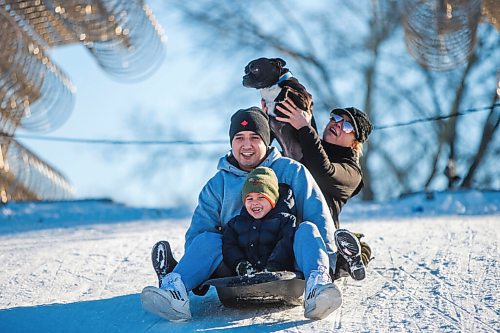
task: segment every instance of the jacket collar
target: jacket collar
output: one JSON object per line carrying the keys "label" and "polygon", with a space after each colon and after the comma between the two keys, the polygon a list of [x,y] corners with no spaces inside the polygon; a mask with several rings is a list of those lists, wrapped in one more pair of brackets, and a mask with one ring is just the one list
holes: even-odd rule
{"label": "jacket collar", "polygon": [[[226,155],[220,158],[218,164],[217,169],[226,171],[234,174],[240,176],[247,176],[248,172],[240,169],[236,160],[230,150]],[[259,166],[271,167],[272,163],[283,156],[281,154],[276,147],[269,147],[268,152],[265,158]]]}
{"label": "jacket collar", "polygon": [[336,160],[348,158],[349,159],[357,160],[356,154],[354,150],[352,148],[348,147],[341,146],[329,143],[323,140],[321,140],[322,145],[330,160]]}

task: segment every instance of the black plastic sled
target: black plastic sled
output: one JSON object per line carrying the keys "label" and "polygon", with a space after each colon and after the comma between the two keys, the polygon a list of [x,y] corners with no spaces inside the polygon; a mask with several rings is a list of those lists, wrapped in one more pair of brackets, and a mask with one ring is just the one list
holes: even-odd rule
{"label": "black plastic sled", "polygon": [[215,286],[219,299],[224,306],[229,307],[247,307],[268,305],[271,306],[278,306],[282,305],[295,306],[303,304],[303,296],[305,285],[302,273],[296,272],[280,271],[282,272],[262,272],[247,276],[234,276],[207,280],[203,285],[208,285]]}

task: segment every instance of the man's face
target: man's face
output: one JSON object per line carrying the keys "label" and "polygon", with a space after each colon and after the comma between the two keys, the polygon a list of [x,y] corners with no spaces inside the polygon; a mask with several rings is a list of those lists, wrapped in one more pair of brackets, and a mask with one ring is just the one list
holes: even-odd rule
{"label": "man's face", "polygon": [[250,171],[257,167],[264,159],[267,151],[267,147],[259,135],[252,131],[241,131],[234,136],[232,142],[232,153],[239,165],[241,169],[246,171]]}

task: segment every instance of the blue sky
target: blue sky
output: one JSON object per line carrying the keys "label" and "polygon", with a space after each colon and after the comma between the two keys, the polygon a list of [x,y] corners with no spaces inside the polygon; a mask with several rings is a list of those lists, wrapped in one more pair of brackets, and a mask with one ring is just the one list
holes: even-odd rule
{"label": "blue sky", "polygon": [[[121,139],[168,140],[173,138],[169,131],[160,132],[152,130],[136,133],[130,123],[135,111],[140,111],[154,123],[168,128],[181,123],[181,119],[194,117],[185,124],[185,131],[195,131],[197,139],[226,139],[226,130],[222,133],[214,131],[220,127],[228,127],[213,122],[217,120],[202,117],[203,113],[195,110],[190,116],[186,108],[201,91],[206,94],[220,87],[207,79],[210,70],[202,66],[206,63],[192,50],[187,33],[174,17],[168,13],[167,6],[158,2],[151,2],[154,14],[166,32],[166,56],[160,67],[147,79],[134,83],[117,82],[103,71],[89,52],[82,45],[71,45],[50,50],[49,54],[54,63],[60,67],[76,86],[75,103],[72,113],[62,127],[42,135],[77,138],[100,139]],[[133,176],[135,164],[139,163],[137,154],[140,149],[147,151],[152,148],[120,147],[34,140],[25,138],[19,140],[44,160],[64,174],[75,187],[77,198],[98,197],[109,197],[118,201],[134,205],[167,206],[178,202],[171,197],[179,195],[168,189],[182,185],[177,183],[169,184],[169,179],[160,177],[155,187],[145,186],[143,182]],[[192,184],[186,184],[184,200],[194,202],[208,174],[215,172],[216,161],[211,161],[213,171],[205,169],[198,177],[192,177],[192,171],[178,170],[181,179],[192,179]],[[241,90],[251,98],[257,98],[257,92]],[[217,148],[222,154],[228,150],[229,145],[221,145]],[[34,135],[38,133],[19,130],[17,134]],[[175,172],[164,170],[174,179]],[[142,118],[146,124],[149,119]]]}
{"label": "blue sky", "polygon": [[[255,54],[249,59],[239,59],[233,56],[233,61],[219,61],[215,51],[213,56],[207,55],[207,49],[201,50],[195,48],[190,30],[162,0],[147,1],[167,35],[165,59],[156,71],[147,79],[134,83],[118,82],[103,71],[89,52],[81,45],[67,46],[50,50],[49,54],[54,63],[61,68],[76,86],[75,103],[73,111],[65,123],[56,130],[42,135],[74,138],[140,140],[168,140],[181,138],[195,140],[226,140],[230,114],[238,109],[258,104],[260,97],[256,90],[243,88],[240,82],[244,67],[250,59],[262,56],[273,57],[277,54]],[[63,173],[75,187],[77,198],[105,197],[136,206],[149,206],[162,207],[183,204],[194,205],[199,192],[209,177],[215,173],[218,158],[228,151],[229,145],[202,146],[199,151],[190,146],[125,146],[93,145],[24,139],[20,141],[48,163]],[[343,96],[347,96],[349,105],[358,103],[353,90],[355,85],[342,83],[337,89]],[[316,115],[320,129],[326,121],[321,115]],[[220,96],[228,88],[232,89],[229,96]],[[30,135],[37,134],[20,130],[18,134]],[[402,113],[393,113],[402,122]],[[219,103],[213,101],[212,96],[220,97]],[[210,158],[199,158],[210,151]]]}

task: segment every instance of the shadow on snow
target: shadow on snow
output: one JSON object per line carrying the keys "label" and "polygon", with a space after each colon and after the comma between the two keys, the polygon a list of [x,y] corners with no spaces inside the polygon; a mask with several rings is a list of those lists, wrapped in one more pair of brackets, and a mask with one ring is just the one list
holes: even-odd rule
{"label": "shadow on snow", "polygon": [[273,323],[268,317],[265,323],[255,323],[251,320],[246,323],[242,321],[274,312],[282,311],[284,308],[242,309],[225,308],[221,305],[213,288],[206,297],[191,296],[191,308],[193,317],[191,321],[180,323],[171,323],[144,311],[141,304],[139,294],[133,294],[104,299],[63,304],[53,304],[12,308],[0,310],[0,326],[4,332],[129,332],[246,332],[273,332],[293,327],[298,327],[311,321],[307,320],[285,321],[281,318]]}
{"label": "shadow on snow", "polygon": [[126,223],[141,220],[146,221],[165,220],[184,219],[190,216],[192,212],[189,208],[185,207],[158,209],[160,208],[140,208],[130,207],[113,201],[109,199],[88,199],[85,200],[49,201],[31,202],[10,202],[0,206],[0,234],[9,234],[37,230],[42,230],[54,228],[66,228],[96,224]]}

